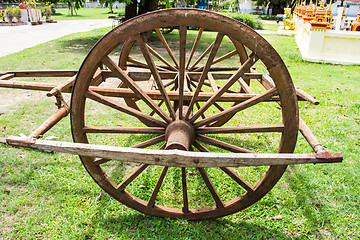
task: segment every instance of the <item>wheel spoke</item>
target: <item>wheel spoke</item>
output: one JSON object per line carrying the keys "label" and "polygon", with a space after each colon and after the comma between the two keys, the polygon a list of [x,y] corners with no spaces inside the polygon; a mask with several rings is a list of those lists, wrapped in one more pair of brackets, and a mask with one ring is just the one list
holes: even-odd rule
{"label": "wheel spoke", "polygon": [[146,125],[150,127],[154,127],[161,126],[166,127],[166,123],[160,120],[146,114],[133,108],[117,102],[109,98],[103,96],[90,90],[88,90],[87,95],[87,97],[93,100],[120,111],[128,114],[137,118]]}
{"label": "wheel spoke", "polygon": [[196,50],[198,44],[201,38],[201,36],[203,32],[203,28],[200,28],[198,32],[198,34],[195,40],[190,54],[186,68],[188,69],[193,56]]}
{"label": "wheel spoke", "polygon": [[224,35],[220,33],[218,33],[215,41],[212,48],[206,63],[203,71],[198,82],[198,84],[194,94],[190,102],[188,110],[185,116],[185,119],[189,119],[188,118],[196,101],[199,93],[206,78],[207,78],[208,72],[213,61],[219,48]]}
{"label": "wheel spoke", "polygon": [[218,87],[212,74],[210,73],[208,73],[208,79],[211,87],[213,91],[213,92],[217,92],[219,88]]}
{"label": "wheel spoke", "polygon": [[253,188],[248,182],[238,175],[234,169],[229,167],[220,167],[221,171],[222,170],[235,181],[242,187],[247,191],[249,192],[253,192],[254,190]]}
{"label": "wheel spoke", "polygon": [[100,165],[105,163],[111,161],[111,159],[103,158],[95,158],[93,162],[94,162],[95,165]]}
{"label": "wheel spoke", "polygon": [[[199,103],[200,102],[196,102],[195,104],[198,109],[202,108],[201,107]],[[203,113],[201,116],[202,119],[205,119],[206,117]]]}
{"label": "wheel spoke", "polygon": [[159,178],[153,191],[148,202],[147,206],[151,206],[150,207],[154,206],[154,205],[156,198],[157,195],[159,191],[166,174],[168,169],[168,167],[164,167]]}
{"label": "wheel spoke", "polygon": [[232,152],[239,153],[254,153],[254,152],[247,149],[236,146],[219,140],[212,138],[199,134],[197,136],[196,134],[196,139],[202,142],[218,147]]}
{"label": "wheel spoke", "polygon": [[157,58],[169,67],[171,70],[176,71],[178,70],[173,66],[164,58],[157,52],[147,44],[146,44],[149,49],[150,52]]}
{"label": "wheel spoke", "polygon": [[[250,88],[248,83],[240,77],[238,80],[239,83],[242,89],[243,89],[245,93],[253,94],[253,92],[251,88]],[[248,80],[249,82],[251,81],[249,80]]]}
{"label": "wheel spoke", "polygon": [[[134,67],[137,67],[149,69],[149,66],[148,65],[144,63],[134,59],[130,57],[128,57],[127,61],[131,63],[135,64]],[[156,66],[157,70],[162,71],[167,71],[167,70],[158,66]]]}
{"label": "wheel spoke", "polygon": [[178,90],[179,94],[179,103],[178,107],[179,113],[179,118],[182,119],[183,117],[183,94],[184,90],[185,72],[185,68],[186,48],[186,40],[187,30],[186,26],[180,26],[179,32],[180,40],[180,60],[179,77],[178,75],[179,82],[179,86]]}
{"label": "wheel spoke", "polygon": [[198,134],[214,134],[235,133],[250,133],[271,132],[283,132],[284,128],[284,124],[278,124],[276,125],[268,125],[252,126],[232,127],[208,127],[198,128],[197,131]]}
{"label": "wheel spoke", "polygon": [[231,107],[219,113],[213,115],[205,119],[199,121],[194,124],[194,127],[197,128],[207,124],[226,117],[226,116],[233,115],[238,112],[245,109],[271,98],[272,97],[278,94],[276,87],[268,90],[263,93],[249,99],[237,105]]}
{"label": "wheel spoke", "polygon": [[150,165],[147,164],[142,164],[134,171],[125,179],[118,185],[116,189],[121,192],[122,191],[124,191],[127,186],[137,177]]}
{"label": "wheel spoke", "polygon": [[218,194],[207,173],[205,169],[200,167],[196,169],[198,169],[204,181],[212,196],[215,201],[217,208],[224,207],[224,205]]}
{"label": "wheel spoke", "polygon": [[195,122],[195,120],[213,104],[218,98],[236,82],[239,78],[240,77],[244,75],[244,73],[248,71],[252,65],[254,65],[258,59],[258,57],[253,53],[252,53],[248,60],[238,69],[236,73],[234,73],[226,83],[204,104],[200,110],[196,112],[190,120],[191,122]]}
{"label": "wheel spoke", "polygon": [[156,113],[168,123],[171,121],[171,120],[162,109],[158,106],[156,104],[132,79],[107,56],[102,59],[102,62],[118,77],[124,82],[125,82],[128,87],[135,93],[150,107],[154,110],[156,111]]}
{"label": "wheel spoke", "polygon": [[[224,55],[214,60],[214,61],[210,64],[213,65],[220,62],[225,60],[233,56],[237,55],[237,51],[235,50],[231,51],[231,52]],[[204,65],[203,67],[200,67],[193,70],[194,72],[198,72],[203,70],[204,69]]]}
{"label": "wheel spoke", "polygon": [[165,140],[165,135],[160,135],[160,136],[153,138],[137,144],[130,147],[135,148],[145,148],[156,144]]}
{"label": "wheel spoke", "polygon": [[185,213],[189,212],[188,201],[187,189],[186,174],[186,168],[184,167],[181,168],[182,174],[182,184],[183,200],[183,206],[182,211]]}
{"label": "wheel spoke", "polygon": [[83,129],[85,133],[114,133],[133,134],[164,134],[165,130],[164,128],[156,127],[108,127],[90,126],[85,126]]}
{"label": "wheel spoke", "polygon": [[189,71],[193,71],[193,70],[202,59],[209,53],[212,48],[214,44],[214,41],[199,57],[195,62],[189,69]]}
{"label": "wheel spoke", "polygon": [[[149,50],[151,50],[143,40],[144,35],[143,37],[139,35],[136,39],[137,42],[144,56],[151,71],[155,81],[157,85],[164,100],[168,110],[172,119],[175,120],[175,113],[174,109],[171,104],[170,100],[167,94],[161,78],[158,71],[157,72],[156,66],[150,54]],[[159,109],[161,109],[160,106]]]}
{"label": "wheel spoke", "polygon": [[175,64],[178,69],[179,67],[179,65],[175,57],[166,41],[164,37],[159,28],[156,28],[155,30],[159,38],[163,44],[165,48]]}

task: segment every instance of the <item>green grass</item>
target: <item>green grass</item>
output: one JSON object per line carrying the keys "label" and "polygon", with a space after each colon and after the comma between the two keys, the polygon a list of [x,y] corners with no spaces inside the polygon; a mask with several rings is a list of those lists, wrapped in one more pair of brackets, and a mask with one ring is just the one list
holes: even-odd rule
{"label": "green grass", "polygon": [[[301,58],[293,37],[268,35],[267,40],[275,47],[282,57],[292,76],[295,85],[315,96],[321,103],[317,107],[303,102],[299,103],[301,116],[329,151],[344,153],[344,163],[290,166],[273,190],[257,203],[241,212],[215,220],[197,221],[176,220],[145,216],[124,206],[106,194],[97,200],[100,190],[85,170],[77,156],[54,153],[46,153],[0,145],[0,238],[7,239],[200,239],[358,239],[360,235],[358,224],[360,220],[360,179],[358,175],[360,168],[359,160],[360,150],[360,66],[333,65],[305,62]],[[107,32],[108,28],[70,35],[0,58],[1,71],[31,69],[78,69],[93,44]],[[8,106],[0,105],[0,137],[23,133],[27,135],[47,118],[48,113],[56,110],[52,99],[47,99],[44,93],[40,94],[20,90],[0,89],[0,97]],[[130,190],[142,196],[148,197],[160,168],[154,167],[146,176],[130,186]],[[70,123],[68,117],[54,127],[46,136],[54,136],[63,141],[71,141]],[[188,180],[198,192],[190,192],[194,206],[201,200],[210,198],[196,174]],[[131,124],[130,120],[115,112],[94,112],[99,124],[114,121],[121,124]],[[208,172],[216,186],[222,185],[221,193],[240,194],[231,184],[230,179],[221,179],[215,169]],[[168,189],[180,191],[178,170],[172,169],[165,179]],[[311,149],[300,135],[296,149],[296,153],[310,153]],[[124,136],[124,144],[129,146],[138,141],[143,141],[145,137],[134,137]],[[121,178],[123,166],[119,164],[106,166]],[[246,144],[273,144],[265,139],[250,139]],[[271,110],[268,116],[259,109],[257,114],[266,119],[271,118]],[[211,42],[215,35],[206,32],[207,42]],[[255,175],[264,170],[253,168],[252,174]],[[283,218],[277,221],[270,218],[280,214]],[[252,175],[248,172],[244,171],[246,179]],[[196,37],[195,33],[189,32],[188,37]],[[53,80],[43,80],[63,82],[62,78]]]}
{"label": "green grass", "polygon": [[77,13],[78,14],[71,15],[71,14],[70,10],[66,8],[61,8],[63,9],[56,9],[56,13],[50,17],[54,20],[76,20],[97,19],[106,19],[110,16],[124,15],[125,13],[125,9],[113,9],[114,13],[109,13],[109,8],[82,8],[76,11]]}

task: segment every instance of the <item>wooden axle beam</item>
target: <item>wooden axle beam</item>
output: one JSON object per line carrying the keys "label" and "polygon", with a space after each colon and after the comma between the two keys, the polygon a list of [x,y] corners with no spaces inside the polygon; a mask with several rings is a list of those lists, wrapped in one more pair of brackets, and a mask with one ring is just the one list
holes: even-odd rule
{"label": "wooden axle beam", "polygon": [[121,161],[154,165],[158,165],[176,167],[237,167],[252,166],[275,165],[303,164],[308,163],[328,163],[341,162],[343,158],[342,153],[335,153],[323,152],[315,154],[289,154],[285,153],[269,154],[245,153],[220,153],[192,152],[177,150],[155,150],[128,148],[99,145],[77,143],[53,141],[39,140],[32,138],[24,138],[11,136],[6,139],[0,139],[0,142],[5,142],[10,145],[47,151],[51,151],[67,153],[98,158],[111,159]]}

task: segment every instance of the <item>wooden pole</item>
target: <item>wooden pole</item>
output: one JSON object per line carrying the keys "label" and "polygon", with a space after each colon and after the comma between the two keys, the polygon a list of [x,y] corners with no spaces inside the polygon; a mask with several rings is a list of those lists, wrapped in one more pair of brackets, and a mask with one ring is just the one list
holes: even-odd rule
{"label": "wooden pole", "polygon": [[127,162],[176,167],[229,167],[252,166],[275,165],[303,164],[308,163],[328,163],[341,162],[343,158],[342,153],[333,153],[323,152],[316,154],[287,154],[283,153],[271,154],[245,153],[219,153],[197,152],[192,152],[177,150],[156,150],[132,148],[115,147],[106,145],[98,145],[66,142],[39,140],[32,138],[24,138],[11,136],[6,139],[7,144],[14,146],[23,147],[41,150],[67,153],[98,158],[110,159]]}

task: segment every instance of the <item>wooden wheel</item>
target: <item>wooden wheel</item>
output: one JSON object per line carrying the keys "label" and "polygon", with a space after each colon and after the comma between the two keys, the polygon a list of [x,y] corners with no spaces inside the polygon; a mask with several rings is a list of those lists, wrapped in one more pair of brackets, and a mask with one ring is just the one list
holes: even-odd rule
{"label": "wooden wheel", "polygon": [[[296,143],[298,128],[297,100],[291,78],[281,58],[268,42],[246,25],[221,15],[201,10],[185,9],[172,9],[149,13],[125,22],[105,35],[91,50],[80,68],[73,90],[71,102],[71,124],[74,141],[80,143],[92,143],[139,148],[166,149],[177,149],[185,151],[224,152],[269,152],[292,153]],[[117,200],[134,209],[146,214],[164,217],[195,219],[216,218],[237,212],[260,200],[278,181],[286,169],[284,165],[270,166],[266,168],[254,167],[236,169],[228,167],[206,169],[169,166],[120,164],[111,160],[80,156],[84,166],[100,187]],[[103,90],[92,91],[91,85],[100,79],[106,79]],[[179,28],[168,35],[162,33],[159,29],[168,27]],[[146,38],[145,33],[153,30],[155,40]],[[107,90],[112,83],[112,92]],[[104,65],[108,70],[101,70]],[[212,38],[214,42],[206,42]]]}

